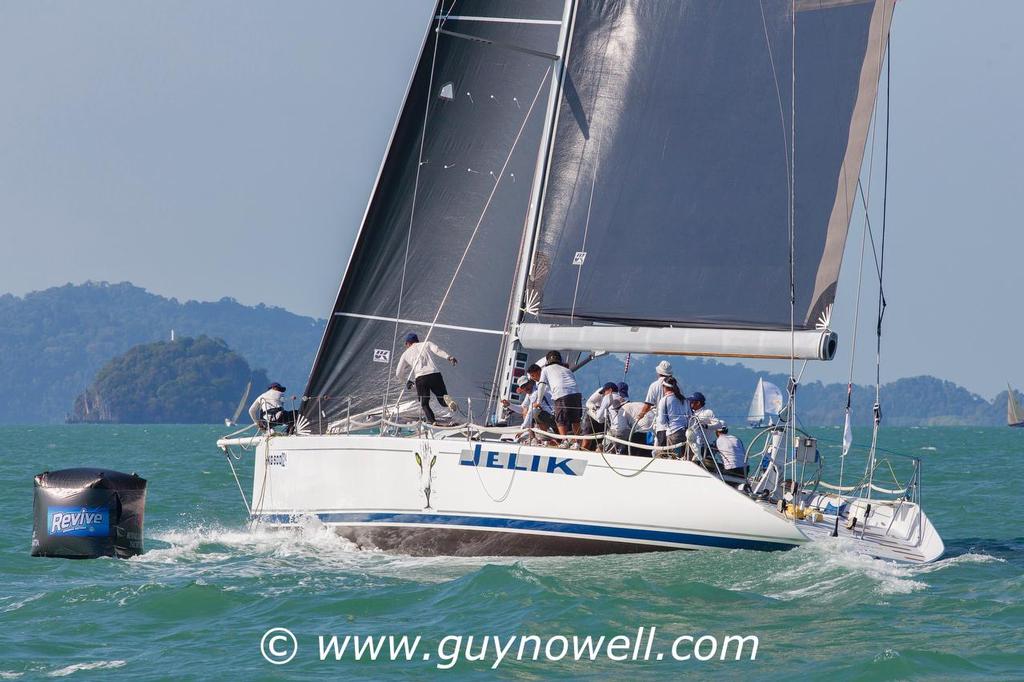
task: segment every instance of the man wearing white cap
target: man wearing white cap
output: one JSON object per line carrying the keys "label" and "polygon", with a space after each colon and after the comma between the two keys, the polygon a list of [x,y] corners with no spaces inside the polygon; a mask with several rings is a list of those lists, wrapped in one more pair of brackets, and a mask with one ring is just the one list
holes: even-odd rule
{"label": "man wearing white cap", "polygon": [[556,432],[556,426],[553,414],[553,404],[548,390],[541,390],[528,374],[518,377],[516,391],[522,397],[519,406],[513,405],[506,399],[500,400],[504,406],[522,415],[522,425],[525,434],[536,423],[537,427],[548,432]]}
{"label": "man wearing white cap", "polygon": [[[664,394],[664,380],[673,376],[673,370],[671,364],[667,361],[660,361],[656,368],[657,379],[650,384],[644,401],[644,405],[641,409],[638,415],[638,420],[643,418],[646,414],[658,404]],[[666,445],[666,434],[664,430],[656,430],[655,432],[657,445],[662,446]],[[679,391],[682,392],[682,387],[678,386]]]}

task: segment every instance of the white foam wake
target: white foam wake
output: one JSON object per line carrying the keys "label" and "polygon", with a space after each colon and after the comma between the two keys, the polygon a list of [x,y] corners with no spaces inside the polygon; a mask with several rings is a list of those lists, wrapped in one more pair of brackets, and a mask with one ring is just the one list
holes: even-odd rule
{"label": "white foam wake", "polygon": [[126,665],[126,661],[122,660],[113,660],[109,661],[100,661],[84,663],[77,663],[46,673],[51,677],[62,677],[67,676],[79,671],[110,669],[120,668]]}

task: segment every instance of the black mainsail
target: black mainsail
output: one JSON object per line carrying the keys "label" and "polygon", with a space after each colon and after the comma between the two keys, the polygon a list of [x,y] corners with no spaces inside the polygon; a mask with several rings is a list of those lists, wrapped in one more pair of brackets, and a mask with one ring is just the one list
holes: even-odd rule
{"label": "black mainsail", "polygon": [[438,3],[306,389],[303,413],[315,431],[325,432],[329,424],[347,415],[388,407],[413,397],[394,375],[404,332],[412,330],[458,356],[459,366],[444,373],[448,388],[466,410],[471,400],[480,415],[493,397],[499,355],[505,341],[513,286],[555,74],[565,3],[561,0],[443,0]]}
{"label": "black mainsail", "polygon": [[[536,251],[531,266],[529,293],[538,304],[521,329],[524,345],[669,352],[669,348],[614,347],[631,341],[602,326],[772,331],[790,329],[789,217],[791,150],[795,146],[794,282],[796,331],[827,328],[877,88],[894,0],[792,0],[659,2],[589,0],[578,5]],[[713,342],[707,354],[731,354],[721,335],[696,334]]]}

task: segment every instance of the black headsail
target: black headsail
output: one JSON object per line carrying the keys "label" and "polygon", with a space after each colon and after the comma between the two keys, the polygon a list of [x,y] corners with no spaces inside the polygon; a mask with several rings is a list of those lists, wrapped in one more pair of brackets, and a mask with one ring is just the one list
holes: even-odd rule
{"label": "black headsail", "polygon": [[[700,0],[669,2],[638,0],[581,0],[577,7],[540,226],[525,302],[535,304],[519,330],[525,346],[672,352],[649,336],[611,334],[601,326],[676,329],[660,341],[694,339],[695,352],[722,355],[756,355],[759,348],[769,357],[771,330],[790,330],[789,214],[791,133],[795,128],[795,329],[827,328],[871,117],[894,0],[796,0],[794,32],[792,0]],[[812,348],[806,353],[826,358],[835,347],[830,348]],[[694,330],[689,337],[679,335],[680,328]]]}
{"label": "black headsail", "polygon": [[439,2],[353,251],[305,392],[303,411],[315,431],[324,432],[339,418],[397,404],[412,397],[394,373],[406,330],[433,341],[459,358],[459,366],[444,371],[448,388],[466,410],[468,398],[479,415],[493,398],[499,354],[506,336],[511,291],[528,214],[553,79],[565,4],[562,0],[445,0]]}

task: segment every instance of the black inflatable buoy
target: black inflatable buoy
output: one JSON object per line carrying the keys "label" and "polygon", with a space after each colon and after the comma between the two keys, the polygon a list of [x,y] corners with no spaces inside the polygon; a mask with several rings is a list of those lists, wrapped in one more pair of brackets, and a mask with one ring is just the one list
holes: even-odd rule
{"label": "black inflatable buoy", "polygon": [[39,474],[35,478],[34,503],[34,523],[31,556],[85,559],[105,556],[125,558],[142,553],[146,480],[137,475],[92,468],[76,468]]}

